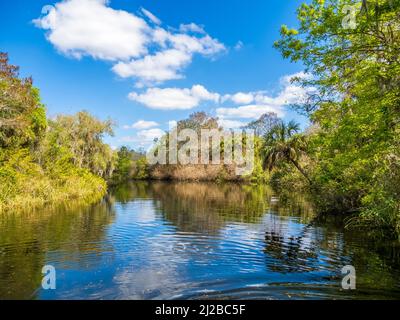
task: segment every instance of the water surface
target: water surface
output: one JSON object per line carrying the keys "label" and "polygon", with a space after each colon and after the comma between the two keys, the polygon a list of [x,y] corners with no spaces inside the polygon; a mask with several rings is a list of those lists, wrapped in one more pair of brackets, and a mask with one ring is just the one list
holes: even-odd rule
{"label": "water surface", "polygon": [[[400,252],[397,244],[368,239],[364,233],[344,230],[340,223],[316,221],[309,206],[295,198],[288,202],[276,202],[272,193],[267,187],[231,184],[140,182],[116,188],[100,203],[86,209],[72,203],[65,207],[28,213],[14,213],[0,216],[0,299],[272,299],[400,299]],[[347,291],[341,289],[341,267],[352,264],[356,269],[357,290]],[[41,286],[43,265],[53,265],[57,272],[57,290],[43,290]]]}

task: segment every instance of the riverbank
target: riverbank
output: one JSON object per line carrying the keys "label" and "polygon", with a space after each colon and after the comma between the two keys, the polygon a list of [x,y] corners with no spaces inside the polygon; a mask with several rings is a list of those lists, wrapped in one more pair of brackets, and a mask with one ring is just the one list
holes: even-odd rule
{"label": "riverbank", "polygon": [[67,176],[52,176],[43,172],[40,168],[29,162],[30,167],[28,171],[23,168],[8,167],[4,166],[0,168],[0,213],[12,211],[27,211],[41,208],[50,205],[57,205],[68,202],[75,201],[88,205],[93,204],[101,200],[107,192],[107,184],[105,180],[83,169],[80,170],[76,169]]}

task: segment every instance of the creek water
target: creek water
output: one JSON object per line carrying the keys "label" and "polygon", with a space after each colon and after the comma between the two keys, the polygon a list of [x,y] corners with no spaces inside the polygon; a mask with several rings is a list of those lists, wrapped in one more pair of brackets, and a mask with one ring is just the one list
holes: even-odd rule
{"label": "creek water", "polygon": [[[25,213],[9,213],[0,216],[0,299],[400,299],[400,251],[397,243],[373,240],[364,233],[345,229],[342,224],[332,220],[322,222],[315,217],[310,206],[299,197],[294,196],[286,201],[278,201],[268,187],[232,184],[144,182],[137,182],[114,188],[99,204],[84,208],[77,203]],[[342,269],[345,265],[353,265],[356,271],[356,290],[342,290]],[[54,266],[56,273],[56,290],[42,289],[42,268],[46,265]]]}

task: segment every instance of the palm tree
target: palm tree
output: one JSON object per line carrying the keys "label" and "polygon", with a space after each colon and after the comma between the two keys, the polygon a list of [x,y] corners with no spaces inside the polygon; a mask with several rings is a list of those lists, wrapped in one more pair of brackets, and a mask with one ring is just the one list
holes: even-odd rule
{"label": "palm tree", "polygon": [[293,164],[311,185],[311,181],[304,169],[300,165],[298,161],[301,156],[306,153],[306,142],[304,136],[299,134],[300,128],[299,124],[292,121],[286,124],[282,121],[276,125],[264,136],[263,159],[263,165],[264,169],[268,168],[269,172],[280,163],[285,162]]}

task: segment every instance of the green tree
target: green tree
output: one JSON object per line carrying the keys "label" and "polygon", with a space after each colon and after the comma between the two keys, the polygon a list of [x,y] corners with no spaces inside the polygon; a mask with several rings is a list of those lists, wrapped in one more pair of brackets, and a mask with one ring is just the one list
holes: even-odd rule
{"label": "green tree", "polygon": [[134,178],[138,180],[144,180],[149,178],[149,166],[147,160],[145,156],[140,157],[142,158],[137,159],[134,163],[135,172],[134,173]]}
{"label": "green tree", "polygon": [[[97,176],[111,171],[113,154],[110,148],[101,141],[102,133],[110,132],[107,123],[102,123],[93,118],[89,114],[81,113],[76,116],[64,116],[62,121],[48,121],[46,117],[45,108],[40,99],[39,91],[33,87],[32,79],[19,79],[18,68],[9,64],[7,54],[0,54],[0,212],[6,210],[26,210],[49,204],[78,199],[86,203],[94,203],[103,197],[107,189],[104,179]],[[77,157],[82,157],[81,165],[77,165]],[[79,121],[67,121],[67,119],[79,119]],[[85,139],[86,145],[81,141]],[[75,149],[77,145],[81,147]]]}
{"label": "green tree", "polygon": [[269,132],[273,127],[279,123],[279,119],[276,113],[270,112],[263,114],[260,118],[256,120],[251,122],[245,126],[245,129],[249,129],[254,130],[255,136],[259,137],[263,136]]}
{"label": "green tree", "polygon": [[196,130],[199,134],[201,130],[202,129],[218,129],[219,127],[218,122],[218,118],[213,117],[208,114],[204,112],[196,112],[192,114],[191,114],[188,119],[185,119],[178,122],[177,127],[179,131],[183,129],[191,129]]}
{"label": "green tree", "polygon": [[311,181],[307,173],[300,165],[299,160],[305,153],[307,149],[306,142],[304,136],[298,133],[300,129],[299,124],[292,121],[286,124],[283,121],[275,126],[264,136],[264,145],[262,151],[263,163],[263,167],[269,169],[269,172],[283,162],[284,162],[293,164],[306,179],[311,183]]}
{"label": "green tree", "polygon": [[113,135],[113,124],[111,120],[102,121],[96,118],[85,111],[81,111],[74,115],[60,115],[53,121],[49,121],[49,135],[52,143],[59,147],[62,146],[70,151],[74,165],[80,168],[84,168],[89,169],[92,173],[105,178],[110,178],[113,172],[116,158],[116,156],[110,146],[104,143],[103,139],[105,135]]}
{"label": "green tree", "polygon": [[40,101],[39,90],[33,87],[31,78],[20,79],[18,74],[19,68],[9,64],[9,59],[7,53],[0,53],[0,147],[5,148],[23,146],[28,147],[35,146],[39,140],[43,137],[47,125],[44,105]]}
{"label": "green tree", "polygon": [[[391,233],[400,235],[400,188],[396,177],[400,176],[399,166],[400,152],[398,147],[400,116],[400,2],[387,0],[363,1],[362,7],[358,1],[342,0],[314,0],[307,4],[302,4],[298,10],[299,28],[293,29],[283,26],[281,30],[282,38],[274,44],[281,52],[283,56],[295,62],[300,61],[304,65],[309,77],[295,80],[306,86],[314,88],[314,93],[309,96],[306,103],[294,106],[299,110],[309,115],[312,122],[319,129],[310,138],[310,153],[317,165],[312,173],[313,179],[318,186],[317,203],[323,211],[344,212],[360,212],[358,223],[363,221],[367,224],[382,229],[387,228]],[[346,22],[349,16],[349,5],[357,9],[355,24],[350,27]]]}
{"label": "green tree", "polygon": [[117,183],[126,182],[134,179],[141,180],[149,178],[149,167],[144,152],[132,150],[125,146],[122,146],[117,153],[117,160],[115,170],[112,179],[113,183]]}

